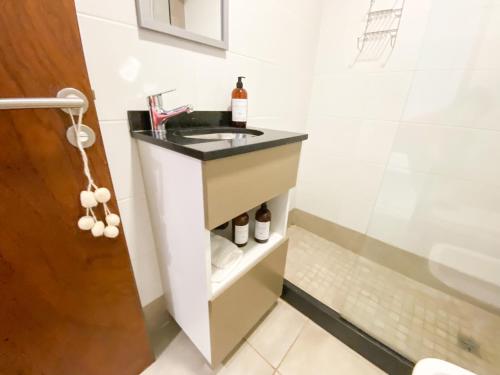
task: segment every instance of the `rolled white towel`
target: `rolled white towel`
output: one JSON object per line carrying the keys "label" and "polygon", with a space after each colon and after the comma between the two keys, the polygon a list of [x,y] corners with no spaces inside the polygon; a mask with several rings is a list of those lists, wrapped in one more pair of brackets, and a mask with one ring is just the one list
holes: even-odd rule
{"label": "rolled white towel", "polygon": [[211,260],[212,264],[218,268],[223,269],[234,266],[242,257],[243,253],[237,246],[227,239],[218,235],[211,233]]}

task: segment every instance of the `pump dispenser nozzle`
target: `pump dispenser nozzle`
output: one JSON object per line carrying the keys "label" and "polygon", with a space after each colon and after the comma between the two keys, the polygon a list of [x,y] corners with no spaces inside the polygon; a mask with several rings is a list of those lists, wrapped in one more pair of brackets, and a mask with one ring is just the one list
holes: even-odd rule
{"label": "pump dispenser nozzle", "polygon": [[239,88],[243,88],[243,84],[242,79],[247,78],[243,76],[238,76],[238,79],[236,87]]}

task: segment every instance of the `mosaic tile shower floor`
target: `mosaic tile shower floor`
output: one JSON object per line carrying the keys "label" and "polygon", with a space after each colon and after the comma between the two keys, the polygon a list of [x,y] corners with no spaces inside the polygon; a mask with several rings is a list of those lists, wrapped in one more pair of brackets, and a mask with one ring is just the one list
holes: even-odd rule
{"label": "mosaic tile shower floor", "polygon": [[[322,302],[335,310],[348,320],[387,345],[413,361],[428,357],[437,357],[451,362],[475,372],[479,375],[500,375],[500,317],[485,310],[416,281],[356,254],[336,244],[297,226],[291,226],[289,230],[290,243],[285,275],[288,280]],[[461,347],[459,337],[471,338],[479,345],[470,353]]]}

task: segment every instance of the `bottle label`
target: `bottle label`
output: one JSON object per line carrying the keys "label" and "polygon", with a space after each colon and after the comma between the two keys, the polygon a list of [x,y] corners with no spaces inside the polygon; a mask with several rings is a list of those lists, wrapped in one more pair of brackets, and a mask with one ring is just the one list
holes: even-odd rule
{"label": "bottle label", "polygon": [[232,121],[237,122],[246,122],[247,120],[247,116],[248,100],[246,99],[232,99]]}
{"label": "bottle label", "polygon": [[255,238],[259,240],[264,241],[268,240],[270,235],[270,222],[264,222],[256,221],[255,224]]}
{"label": "bottle label", "polygon": [[235,225],[234,228],[234,242],[241,245],[246,244],[248,241],[249,227],[248,223],[247,225],[241,226]]}

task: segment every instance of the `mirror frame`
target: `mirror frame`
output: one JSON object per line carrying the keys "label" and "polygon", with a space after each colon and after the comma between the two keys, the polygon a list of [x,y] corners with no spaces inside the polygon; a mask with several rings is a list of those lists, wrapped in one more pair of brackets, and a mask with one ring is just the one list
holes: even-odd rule
{"label": "mirror frame", "polygon": [[168,22],[159,21],[154,19],[153,14],[153,0],[136,0],[138,23],[139,27],[164,33],[184,39],[226,50],[228,50],[228,7],[229,0],[221,0],[221,29],[222,31],[221,40],[215,39],[191,32],[182,28],[172,25]]}

